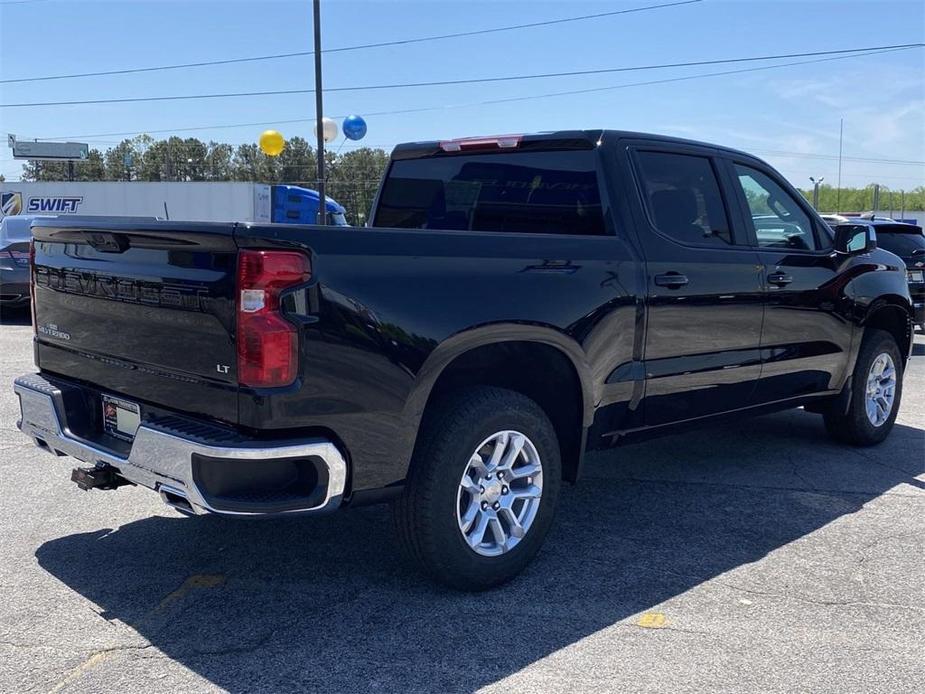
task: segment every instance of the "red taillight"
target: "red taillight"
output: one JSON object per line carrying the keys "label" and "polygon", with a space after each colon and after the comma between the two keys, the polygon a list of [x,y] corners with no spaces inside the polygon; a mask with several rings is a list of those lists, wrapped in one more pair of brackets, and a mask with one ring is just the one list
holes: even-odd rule
{"label": "red taillight", "polygon": [[523,135],[503,135],[501,136],[464,138],[439,142],[441,149],[446,152],[457,152],[473,150],[511,149],[518,147],[522,139]]}
{"label": "red taillight", "polygon": [[238,382],[244,385],[255,387],[274,387],[288,385],[296,379],[298,368],[298,336],[295,326],[280,315],[280,294],[283,289],[307,281],[310,276],[310,265],[307,257],[301,253],[288,251],[262,251],[244,250],[239,253],[237,283],[237,340]]}

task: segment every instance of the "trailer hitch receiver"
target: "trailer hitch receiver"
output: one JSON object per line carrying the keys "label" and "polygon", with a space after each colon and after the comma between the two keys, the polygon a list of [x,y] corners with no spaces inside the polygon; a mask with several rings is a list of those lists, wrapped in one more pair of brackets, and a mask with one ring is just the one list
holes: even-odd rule
{"label": "trailer hitch receiver", "polygon": [[118,474],[118,469],[107,464],[90,467],[73,468],[71,475],[71,481],[75,482],[79,488],[85,491],[95,488],[105,490],[115,489],[121,486],[134,484]]}

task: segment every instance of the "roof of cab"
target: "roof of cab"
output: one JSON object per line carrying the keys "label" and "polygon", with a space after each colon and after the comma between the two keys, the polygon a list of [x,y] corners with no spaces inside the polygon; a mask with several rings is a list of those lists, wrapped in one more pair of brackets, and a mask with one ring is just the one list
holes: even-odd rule
{"label": "roof of cab", "polygon": [[[519,142],[516,148],[504,149],[504,151],[519,151],[559,149],[592,149],[606,141],[612,141],[624,139],[637,139],[709,148],[751,159],[761,161],[758,157],[736,149],[717,144],[657,134],[618,130],[600,129],[569,130],[513,135],[485,136],[486,140],[518,137]],[[419,158],[447,154],[442,146],[444,143],[472,139],[467,137],[450,140],[410,142],[396,145],[391,155],[393,160]]]}

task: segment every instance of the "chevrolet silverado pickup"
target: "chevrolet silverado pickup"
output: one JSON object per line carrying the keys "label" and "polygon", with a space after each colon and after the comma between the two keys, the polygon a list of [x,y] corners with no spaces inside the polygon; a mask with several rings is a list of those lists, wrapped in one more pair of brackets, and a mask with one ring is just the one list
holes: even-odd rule
{"label": "chevrolet silverado pickup", "polygon": [[71,475],[82,489],[113,489],[129,484],[150,488],[183,514],[303,515],[376,502],[391,502],[398,543],[410,559],[437,580],[467,591],[487,588],[513,578],[536,555],[552,522],[561,482],[579,480],[584,453],[710,421],[802,406],[821,415],[830,434],[849,445],[873,445],[885,439],[895,422],[912,335],[912,309],[904,263],[878,246],[869,224],[846,224],[831,231],[794,188],[764,162],[740,151],[691,141],[618,131],[590,130],[410,143],[395,147],[366,228],[349,230],[324,226],[64,218],[35,220],[31,262],[36,372],[16,379],[23,432],[45,451],[84,462]]}

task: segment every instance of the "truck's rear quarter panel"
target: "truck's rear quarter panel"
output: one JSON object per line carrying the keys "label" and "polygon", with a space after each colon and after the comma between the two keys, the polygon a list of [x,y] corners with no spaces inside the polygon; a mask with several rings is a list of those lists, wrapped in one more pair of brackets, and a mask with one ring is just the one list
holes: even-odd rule
{"label": "truck's rear quarter panel", "polygon": [[293,309],[310,315],[303,329],[300,388],[276,393],[269,399],[241,396],[241,425],[293,429],[311,424],[336,433],[359,464],[354,465],[354,488],[373,488],[401,481],[413,444],[419,375],[427,360],[450,338],[466,331],[481,330],[484,337],[495,326],[517,326],[553,332],[575,348],[589,374],[602,383],[623,354],[629,361],[633,346],[636,303],[625,288],[634,286],[638,267],[628,246],[611,236],[591,237],[512,233],[493,233],[241,225],[235,236],[240,246],[299,248],[312,255],[312,287],[290,301]]}

